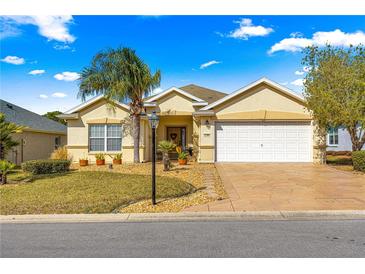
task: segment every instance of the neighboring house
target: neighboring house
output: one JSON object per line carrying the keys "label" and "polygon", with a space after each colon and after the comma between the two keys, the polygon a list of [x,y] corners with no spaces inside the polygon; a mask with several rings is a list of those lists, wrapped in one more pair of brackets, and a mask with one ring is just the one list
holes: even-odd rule
{"label": "neighboring house", "polygon": [[7,160],[19,164],[25,161],[39,159],[45,159],[49,158],[54,149],[60,146],[64,146],[67,142],[66,138],[67,130],[66,126],[37,114],[0,99],[0,112],[5,114],[5,119],[10,122],[27,127],[22,131],[24,132],[12,136],[14,140],[18,141],[20,144],[7,154]]}
{"label": "neighboring house", "polygon": [[[327,151],[352,151],[352,144],[350,135],[346,128],[342,127],[337,127],[339,128],[331,128],[328,130],[327,137]],[[365,144],[362,148],[362,150],[365,150]]]}
{"label": "neighboring house", "polygon": [[[197,160],[201,163],[226,162],[322,162],[324,146],[322,136],[317,136],[314,123],[306,108],[304,99],[296,93],[266,78],[263,78],[230,94],[226,94],[197,86],[191,85],[179,88],[173,87],[154,96],[146,98],[144,104],[147,115],[155,111],[159,115],[160,121],[157,131],[157,142],[168,139],[185,148],[195,146],[194,150],[198,151]],[[131,135],[131,126],[129,114],[129,106],[122,103],[116,102],[114,108],[109,105],[102,96],[97,96],[81,104],[59,116],[67,120],[68,130],[68,142],[67,147],[75,162],[81,157],[88,157],[91,161],[95,160],[94,155],[100,152],[110,155],[122,152],[124,162],[133,162],[133,139]],[[140,155],[141,161],[151,161],[151,130],[149,126],[147,117],[143,117],[141,124]],[[112,160],[108,156],[107,161]]]}

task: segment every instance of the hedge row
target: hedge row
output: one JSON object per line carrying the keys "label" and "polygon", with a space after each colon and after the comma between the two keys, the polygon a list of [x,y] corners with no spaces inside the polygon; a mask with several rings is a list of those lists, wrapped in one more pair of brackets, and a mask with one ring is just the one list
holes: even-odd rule
{"label": "hedge row", "polygon": [[71,162],[68,160],[30,160],[32,161],[23,162],[21,166],[23,171],[29,172],[33,174],[43,174],[60,173],[69,171],[69,169]]}
{"label": "hedge row", "polygon": [[365,172],[365,151],[355,151],[353,152],[352,153],[352,158],[354,170],[362,171]]}
{"label": "hedge row", "polygon": [[344,155],[345,156],[351,156],[352,154],[352,152],[350,151],[327,151],[326,153],[327,155],[340,156]]}

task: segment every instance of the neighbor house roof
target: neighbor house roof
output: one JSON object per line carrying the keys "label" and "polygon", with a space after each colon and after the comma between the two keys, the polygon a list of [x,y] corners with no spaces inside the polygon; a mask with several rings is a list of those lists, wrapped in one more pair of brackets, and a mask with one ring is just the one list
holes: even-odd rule
{"label": "neighbor house roof", "polygon": [[27,131],[32,131],[41,132],[52,133],[67,134],[67,127],[64,125],[30,111],[8,102],[0,99],[0,112],[4,114],[6,121],[14,123],[18,125],[25,126]]}
{"label": "neighbor house roof", "polygon": [[214,90],[203,87],[197,85],[191,84],[179,88],[197,97],[202,99],[210,104],[226,96],[228,94]]}

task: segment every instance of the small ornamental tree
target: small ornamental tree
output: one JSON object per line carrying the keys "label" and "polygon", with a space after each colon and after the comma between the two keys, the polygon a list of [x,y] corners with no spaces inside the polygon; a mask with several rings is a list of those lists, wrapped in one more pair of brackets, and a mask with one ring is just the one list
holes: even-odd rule
{"label": "small ornamental tree", "polygon": [[20,126],[5,120],[5,115],[2,113],[0,113],[0,160],[4,160],[6,155],[10,149],[14,147],[19,145],[20,144],[16,141],[12,139],[12,134],[19,133],[21,133],[24,128],[23,126]]}
{"label": "small ornamental tree", "polygon": [[365,136],[364,132],[365,126],[365,50],[364,46],[360,45],[356,47],[341,48],[328,45],[322,49],[316,46],[307,47],[304,51],[305,56],[302,61],[303,65],[307,66],[309,70],[304,80],[304,95],[307,102],[307,106],[320,128],[325,129],[342,126],[346,128],[351,136],[352,148],[353,151],[361,150],[365,142]]}

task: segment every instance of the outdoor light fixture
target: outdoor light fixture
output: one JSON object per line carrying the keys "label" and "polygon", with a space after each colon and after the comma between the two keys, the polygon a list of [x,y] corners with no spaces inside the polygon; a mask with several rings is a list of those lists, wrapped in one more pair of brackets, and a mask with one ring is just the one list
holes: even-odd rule
{"label": "outdoor light fixture", "polygon": [[152,204],[155,205],[156,205],[156,128],[158,127],[159,121],[159,117],[157,116],[155,111],[153,111],[151,115],[148,118],[150,126],[152,129]]}

